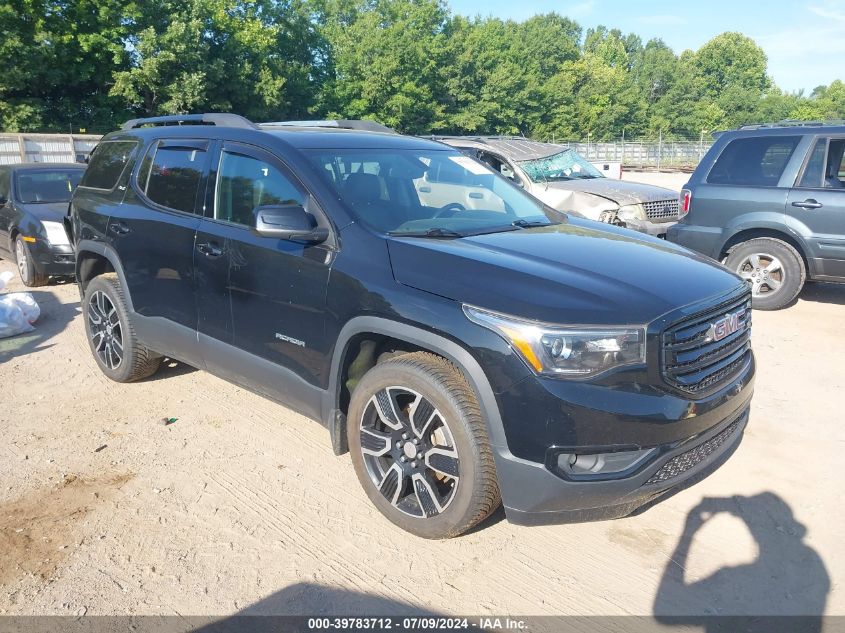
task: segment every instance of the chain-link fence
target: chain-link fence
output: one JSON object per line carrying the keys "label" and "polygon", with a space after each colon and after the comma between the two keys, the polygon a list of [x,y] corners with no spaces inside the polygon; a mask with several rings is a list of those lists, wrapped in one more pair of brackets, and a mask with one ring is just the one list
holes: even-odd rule
{"label": "chain-link fence", "polygon": [[713,143],[706,141],[671,141],[657,140],[594,142],[587,141],[557,143],[566,147],[571,147],[591,162],[606,162],[621,163],[625,168],[640,169],[692,170],[700,161]]}

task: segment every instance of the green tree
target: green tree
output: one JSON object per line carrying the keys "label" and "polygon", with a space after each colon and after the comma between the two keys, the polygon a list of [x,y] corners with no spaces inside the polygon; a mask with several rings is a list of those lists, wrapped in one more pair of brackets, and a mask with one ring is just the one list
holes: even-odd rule
{"label": "green tree", "polygon": [[132,59],[131,68],[116,73],[112,94],[125,100],[134,112],[145,115],[199,111],[234,111],[257,120],[305,116],[314,103],[319,85],[313,78],[320,75],[316,60],[320,41],[310,21],[310,15],[303,5],[265,0],[166,0],[161,3],[145,5],[130,19],[132,34],[127,40]]}
{"label": "green tree", "polygon": [[441,67],[445,64],[446,37],[444,33],[447,17],[446,6],[437,0],[328,0],[321,7],[320,30],[327,43],[332,64],[331,77],[326,84],[322,104],[328,115],[344,118],[374,118],[401,131],[417,133],[443,128],[445,124]]}
{"label": "green tree", "polygon": [[109,97],[109,81],[114,71],[129,63],[124,44],[126,29],[121,19],[125,4],[114,0],[6,0],[0,7],[0,68],[0,129],[11,130],[77,131],[81,128],[110,129],[119,117],[120,102]]}

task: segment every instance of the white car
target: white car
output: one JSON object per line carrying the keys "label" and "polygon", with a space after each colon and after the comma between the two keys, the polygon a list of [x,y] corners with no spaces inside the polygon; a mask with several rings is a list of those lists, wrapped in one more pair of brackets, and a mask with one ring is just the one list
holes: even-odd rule
{"label": "white car", "polygon": [[[653,235],[664,237],[669,227],[678,221],[679,193],[662,187],[607,178],[589,162],[572,149],[560,145],[538,142],[519,137],[433,137],[437,140],[456,148],[505,176],[546,204],[558,210],[576,213],[586,218],[622,226]],[[438,188],[449,183],[434,183]],[[473,208],[471,201],[467,208]]]}

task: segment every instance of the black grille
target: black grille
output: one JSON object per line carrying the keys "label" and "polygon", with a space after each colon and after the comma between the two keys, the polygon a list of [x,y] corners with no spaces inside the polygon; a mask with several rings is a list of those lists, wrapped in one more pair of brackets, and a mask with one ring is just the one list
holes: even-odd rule
{"label": "black grille", "polygon": [[667,328],[663,335],[662,368],[664,379],[671,385],[687,393],[697,395],[717,388],[724,382],[734,377],[744,366],[750,353],[751,321],[751,295],[745,295],[740,298],[686,319]]}
{"label": "black grille", "polygon": [[653,220],[662,221],[677,220],[679,213],[679,199],[668,199],[670,200],[650,201],[642,203],[647,215],[648,219]]}
{"label": "black grille", "polygon": [[658,470],[644,485],[663,483],[677,477],[692,468],[706,459],[728,440],[737,430],[744,419],[744,414],[740,419],[734,422],[715,436],[694,448],[671,459]]}

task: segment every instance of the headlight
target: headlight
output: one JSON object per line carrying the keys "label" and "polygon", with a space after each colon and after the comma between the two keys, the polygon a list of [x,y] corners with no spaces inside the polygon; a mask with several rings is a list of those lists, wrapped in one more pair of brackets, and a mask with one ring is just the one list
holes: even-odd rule
{"label": "headlight", "polygon": [[550,376],[580,378],[589,377],[613,368],[626,365],[645,363],[645,330],[641,327],[565,327],[524,320],[470,306],[464,304],[463,311],[470,320],[496,332],[512,345],[537,373]]}
{"label": "headlight", "polygon": [[633,220],[644,221],[647,219],[647,215],[644,206],[640,203],[623,206],[619,209],[618,216],[620,220],[624,221]]}
{"label": "headlight", "polygon": [[64,227],[62,223],[50,221],[42,221],[48,242],[52,245],[69,245],[69,241]]}

